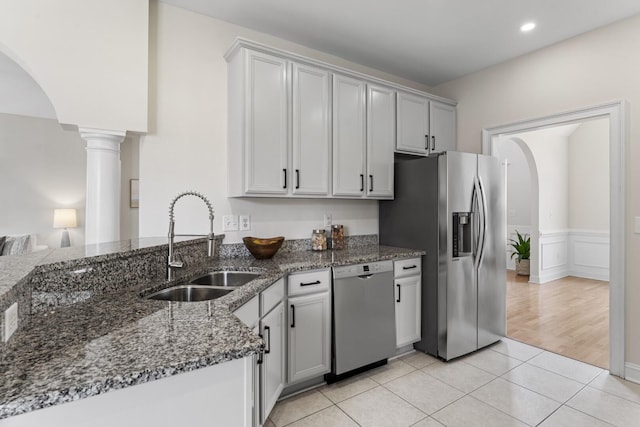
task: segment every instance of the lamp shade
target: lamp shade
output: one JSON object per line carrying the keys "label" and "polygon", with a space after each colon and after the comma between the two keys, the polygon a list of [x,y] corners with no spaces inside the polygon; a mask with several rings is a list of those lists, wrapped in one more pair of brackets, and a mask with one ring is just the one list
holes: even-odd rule
{"label": "lamp shade", "polygon": [[70,228],[77,227],[77,222],[76,209],[54,209],[54,215],[53,228]]}

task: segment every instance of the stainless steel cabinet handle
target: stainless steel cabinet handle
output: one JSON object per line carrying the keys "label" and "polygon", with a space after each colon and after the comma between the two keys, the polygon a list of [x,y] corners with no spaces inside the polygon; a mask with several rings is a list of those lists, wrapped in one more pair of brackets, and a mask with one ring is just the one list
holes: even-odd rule
{"label": "stainless steel cabinet handle", "polygon": [[289,307],[291,307],[291,323],[290,327],[293,328],[295,327],[295,307],[293,304]]}
{"label": "stainless steel cabinet handle", "polygon": [[435,140],[436,140],[435,136],[432,135],[431,137],[432,139],[432,143],[431,150],[434,151],[435,151]]}
{"label": "stainless steel cabinet handle", "polygon": [[264,329],[265,335],[268,331],[269,332],[267,340],[267,344],[264,352],[266,353],[264,354],[269,354],[270,352],[270,337],[271,335],[269,326],[265,326]]}
{"label": "stainless steel cabinet handle", "polygon": [[300,188],[300,182],[299,169],[297,169],[295,170],[296,176],[296,183],[295,188],[298,189]]}
{"label": "stainless steel cabinet handle", "polygon": [[300,286],[308,286],[321,284],[321,281],[317,280],[313,282],[302,283],[301,281]]}
{"label": "stainless steel cabinet handle", "polygon": [[404,271],[405,270],[413,269],[417,268],[417,265],[414,265],[410,266],[404,266],[402,267]]}
{"label": "stainless steel cabinet handle", "polygon": [[364,175],[362,174],[360,174],[361,186],[360,191],[363,192],[364,190]]}
{"label": "stainless steel cabinet handle", "polygon": [[398,297],[396,301],[398,303],[400,303],[401,299],[401,288],[400,284],[395,285],[397,286],[398,292]]}
{"label": "stainless steel cabinet handle", "polygon": [[284,179],[284,183],[282,188],[285,189],[287,188],[287,170],[285,167],[283,170]]}
{"label": "stainless steel cabinet handle", "polygon": [[370,185],[369,191],[372,192],[373,190],[373,175],[369,175]]}

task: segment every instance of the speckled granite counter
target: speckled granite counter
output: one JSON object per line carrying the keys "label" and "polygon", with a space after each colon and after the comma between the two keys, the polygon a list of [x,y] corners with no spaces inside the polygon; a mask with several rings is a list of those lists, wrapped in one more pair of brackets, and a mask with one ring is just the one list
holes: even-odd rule
{"label": "speckled granite counter", "polygon": [[[261,350],[264,343],[233,315],[232,311],[288,272],[379,260],[419,256],[423,252],[375,245],[369,245],[333,252],[292,251],[280,253],[271,260],[258,261],[250,257],[216,258],[185,273],[194,276],[205,271],[225,269],[258,271],[262,273],[257,279],[219,299],[210,302],[174,303],[141,299],[140,294],[169,286],[160,280],[115,287],[107,292],[96,294],[73,304],[32,312],[28,326],[17,334],[2,353],[0,363],[0,419],[74,400],[255,354]],[[61,268],[64,264],[46,266],[42,258],[37,264],[42,270]],[[79,267],[87,262],[77,261]]]}

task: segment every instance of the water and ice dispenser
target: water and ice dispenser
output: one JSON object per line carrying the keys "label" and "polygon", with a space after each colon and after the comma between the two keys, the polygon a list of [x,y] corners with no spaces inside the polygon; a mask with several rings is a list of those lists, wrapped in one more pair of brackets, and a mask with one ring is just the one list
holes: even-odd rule
{"label": "water and ice dispenser", "polygon": [[460,257],[471,256],[473,251],[472,246],[472,212],[453,212],[453,229],[452,256],[456,258]]}

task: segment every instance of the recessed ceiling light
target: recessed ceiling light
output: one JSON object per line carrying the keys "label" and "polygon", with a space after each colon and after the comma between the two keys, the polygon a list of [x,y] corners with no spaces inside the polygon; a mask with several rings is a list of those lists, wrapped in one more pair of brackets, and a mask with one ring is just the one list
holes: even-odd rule
{"label": "recessed ceiling light", "polygon": [[529,22],[524,24],[520,27],[520,30],[523,32],[529,32],[533,30],[536,26],[537,25],[533,22]]}

